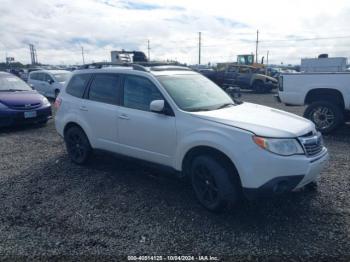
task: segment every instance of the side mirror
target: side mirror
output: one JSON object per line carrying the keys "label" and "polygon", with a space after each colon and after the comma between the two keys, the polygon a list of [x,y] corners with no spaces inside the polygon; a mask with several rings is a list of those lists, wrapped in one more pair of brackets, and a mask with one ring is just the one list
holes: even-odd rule
{"label": "side mirror", "polygon": [[153,100],[150,104],[150,111],[158,113],[160,113],[164,111],[165,104],[164,100]]}
{"label": "side mirror", "polygon": [[50,79],[46,81],[51,85],[53,82],[54,84],[54,80]]}
{"label": "side mirror", "polygon": [[34,89],[35,91],[35,88],[33,84],[29,84],[29,85],[33,91]]}

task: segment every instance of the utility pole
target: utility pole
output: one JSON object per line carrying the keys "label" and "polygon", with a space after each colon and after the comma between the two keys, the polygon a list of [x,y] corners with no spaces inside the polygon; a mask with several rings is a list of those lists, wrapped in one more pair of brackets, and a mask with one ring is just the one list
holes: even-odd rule
{"label": "utility pole", "polygon": [[84,51],[84,49],[82,45],[81,48],[82,56],[83,66],[85,64]]}
{"label": "utility pole", "polygon": [[201,62],[201,32],[199,32],[199,50],[198,63],[200,66]]}
{"label": "utility pole", "polygon": [[259,37],[259,30],[257,30],[257,34],[256,45],[256,63],[258,63],[258,51]]}
{"label": "utility pole", "polygon": [[267,59],[266,64],[268,67],[269,61],[269,51],[267,51]]}
{"label": "utility pole", "polygon": [[148,51],[148,59],[150,62],[150,48],[151,50],[150,45],[150,40],[148,40],[148,49],[147,47]]}
{"label": "utility pole", "polygon": [[29,44],[31,59],[31,64],[34,65],[38,63],[37,59],[37,55],[36,50],[33,44]]}

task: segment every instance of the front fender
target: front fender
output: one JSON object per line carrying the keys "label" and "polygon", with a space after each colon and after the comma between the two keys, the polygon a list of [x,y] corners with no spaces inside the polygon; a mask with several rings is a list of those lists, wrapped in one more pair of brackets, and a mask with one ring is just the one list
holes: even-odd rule
{"label": "front fender", "polygon": [[185,157],[188,152],[192,149],[196,147],[203,146],[210,147],[219,151],[226,155],[233,163],[236,167],[237,170],[240,174],[243,170],[239,156],[250,150],[254,145],[252,142],[252,135],[250,132],[242,130],[236,130],[233,128],[222,128],[222,131],[216,130],[209,128],[203,128],[187,134],[178,142],[178,146],[175,159],[174,168],[179,171],[182,171],[182,165]]}

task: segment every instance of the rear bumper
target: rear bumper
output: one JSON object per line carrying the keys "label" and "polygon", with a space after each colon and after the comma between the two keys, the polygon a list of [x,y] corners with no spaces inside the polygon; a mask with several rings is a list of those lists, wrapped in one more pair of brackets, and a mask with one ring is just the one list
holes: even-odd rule
{"label": "rear bumper", "polygon": [[281,103],[282,103],[280,96],[277,94],[273,96],[275,97],[274,98],[276,102]]}
{"label": "rear bumper", "polygon": [[52,118],[52,113],[51,106],[45,106],[31,110],[29,110],[30,112],[35,111],[37,116],[33,118],[25,118],[24,113],[28,111],[20,110],[18,110],[8,109],[0,111],[0,127],[6,127],[16,125],[21,125],[26,124],[37,123],[46,121],[51,118]]}

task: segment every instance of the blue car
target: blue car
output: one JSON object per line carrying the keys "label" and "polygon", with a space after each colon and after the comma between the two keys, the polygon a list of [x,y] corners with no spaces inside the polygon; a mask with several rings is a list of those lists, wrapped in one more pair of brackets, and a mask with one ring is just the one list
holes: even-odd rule
{"label": "blue car", "polygon": [[51,104],[46,98],[33,89],[21,79],[11,74],[3,72],[0,72],[0,127],[10,126],[20,124],[35,123],[46,124],[47,122],[52,116]]}

